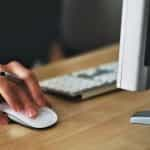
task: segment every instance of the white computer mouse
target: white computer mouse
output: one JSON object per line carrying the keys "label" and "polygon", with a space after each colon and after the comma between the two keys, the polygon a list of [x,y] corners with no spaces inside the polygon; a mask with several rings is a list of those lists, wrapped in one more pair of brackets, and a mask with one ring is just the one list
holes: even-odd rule
{"label": "white computer mouse", "polygon": [[7,104],[0,104],[0,111],[1,111],[7,114],[9,118],[15,122],[28,127],[39,129],[47,128],[52,126],[57,123],[58,119],[58,117],[56,113],[51,109],[47,107],[43,107],[39,110],[38,115],[36,118],[32,119],[27,117],[27,116],[20,112],[16,112],[10,108]]}

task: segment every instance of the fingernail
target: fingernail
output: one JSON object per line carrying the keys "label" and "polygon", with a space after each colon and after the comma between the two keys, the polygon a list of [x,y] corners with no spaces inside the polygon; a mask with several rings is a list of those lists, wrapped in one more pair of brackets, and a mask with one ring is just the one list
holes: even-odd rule
{"label": "fingernail", "polygon": [[31,108],[27,110],[27,113],[28,117],[32,118],[36,117],[37,113],[38,112],[34,109]]}

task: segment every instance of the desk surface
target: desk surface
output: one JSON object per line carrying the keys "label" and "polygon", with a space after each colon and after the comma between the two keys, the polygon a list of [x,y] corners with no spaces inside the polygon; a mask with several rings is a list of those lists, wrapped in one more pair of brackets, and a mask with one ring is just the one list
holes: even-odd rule
{"label": "desk surface", "polygon": [[[40,131],[33,130],[22,127],[14,124],[0,128],[0,150],[67,150],[135,150],[145,150],[150,149],[149,139],[150,137],[150,127],[133,125],[129,124],[129,117],[136,111],[148,109],[150,108],[150,91],[139,93],[133,93],[121,91],[105,95],[96,97],[91,99],[87,101],[77,102],[71,102],[66,99],[62,99],[50,96],[49,95],[49,99],[55,109],[59,115],[59,123],[54,127],[46,130]],[[70,72],[72,71],[90,67],[111,61],[117,59],[117,46],[112,46],[93,53],[71,59],[46,66],[35,70],[35,71],[40,80],[41,79]]]}

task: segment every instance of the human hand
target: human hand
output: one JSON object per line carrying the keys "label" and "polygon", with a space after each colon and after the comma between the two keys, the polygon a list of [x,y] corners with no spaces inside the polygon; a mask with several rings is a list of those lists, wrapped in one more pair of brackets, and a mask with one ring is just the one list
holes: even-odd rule
{"label": "human hand", "polygon": [[[0,72],[9,72],[16,75],[21,81],[22,79],[22,84],[18,84],[14,82],[11,81],[5,77],[0,76],[0,93],[1,95],[9,106],[15,111],[18,112],[24,112],[28,117],[33,118],[37,116],[38,110],[39,108],[47,105],[48,104],[47,100],[38,83],[38,81],[32,71],[24,67],[24,66],[17,62],[13,61],[8,64],[4,65],[0,65]],[[2,114],[0,114],[0,124],[6,124],[8,123],[8,119],[6,115]]]}

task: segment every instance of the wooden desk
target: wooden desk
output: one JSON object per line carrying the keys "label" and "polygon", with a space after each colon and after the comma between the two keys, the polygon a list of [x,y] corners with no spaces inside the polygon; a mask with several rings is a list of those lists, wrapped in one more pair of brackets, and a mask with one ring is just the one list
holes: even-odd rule
{"label": "wooden desk", "polygon": [[[50,129],[39,131],[29,129],[16,125],[11,125],[4,127],[0,127],[0,150],[146,150],[150,149],[150,145],[149,141],[150,135],[150,127],[131,125],[129,122],[129,118],[136,110],[150,109],[150,91],[139,93],[133,93],[121,91],[105,95],[96,97],[91,99],[87,101],[79,102],[72,102],[58,98],[50,96],[49,99],[59,115],[59,123],[54,127]],[[83,68],[87,68],[114,60],[117,58],[117,47],[115,46],[113,47],[109,47],[99,51],[79,57],[57,63],[40,68],[35,71],[39,78],[42,79],[49,77],[66,73]]]}

